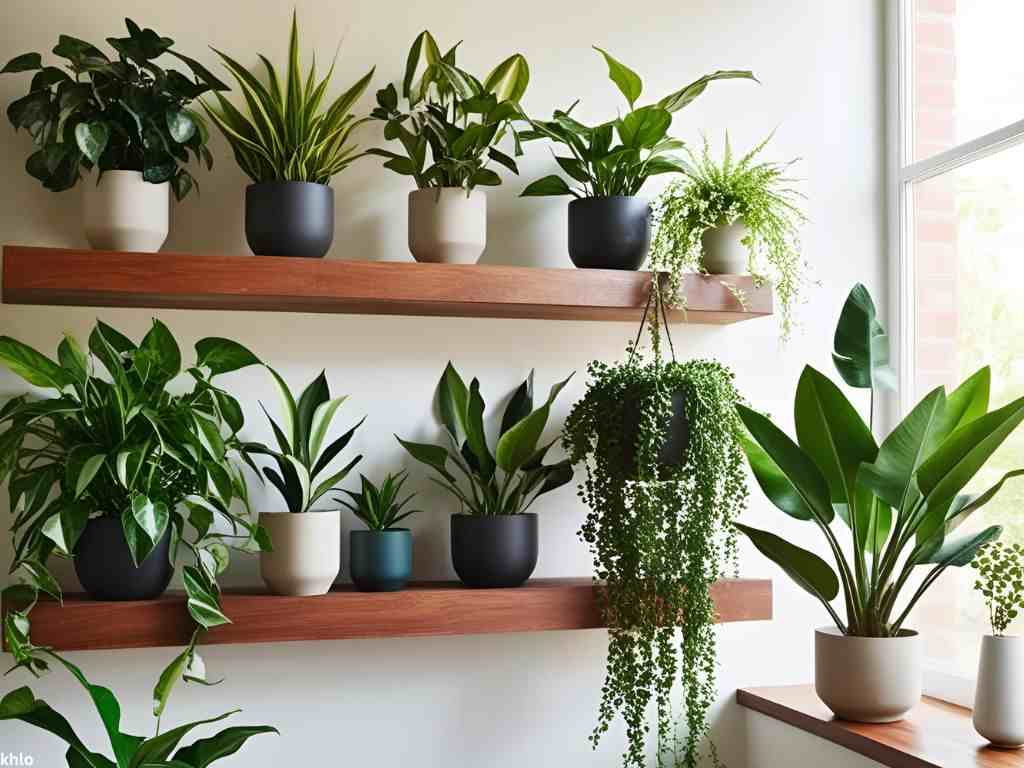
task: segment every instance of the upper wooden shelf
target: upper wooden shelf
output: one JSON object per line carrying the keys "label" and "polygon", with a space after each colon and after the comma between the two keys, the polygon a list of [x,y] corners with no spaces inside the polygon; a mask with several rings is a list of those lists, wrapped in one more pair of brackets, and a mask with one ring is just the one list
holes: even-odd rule
{"label": "upper wooden shelf", "polygon": [[[4,247],[2,301],[11,304],[214,309],[431,316],[638,321],[646,301],[651,273],[608,270],[556,269],[482,265],[456,265],[270,257],[213,256],[165,253],[149,254],[44,248],[8,245]],[[750,276],[690,276],[686,276],[687,320],[693,323],[724,324],[772,314],[771,286],[755,287]],[[744,307],[724,284],[726,280],[746,296]],[[672,312],[672,320],[683,321],[683,312]]]}
{"label": "upper wooden shelf", "polygon": [[[369,593],[341,587],[322,597],[281,597],[258,592],[225,592],[222,597],[223,608],[233,623],[216,628],[204,634],[203,643],[251,643],[594,629],[603,627],[594,583],[588,578],[533,580],[515,589],[469,589],[452,582],[420,582],[401,592]],[[99,602],[77,595],[65,596],[63,607],[52,601],[42,601],[31,611],[32,639],[36,644],[69,651],[187,645],[194,627],[181,594],[173,592],[153,601]],[[759,620],[772,618],[772,586],[769,580],[723,580],[712,588],[720,622]]]}

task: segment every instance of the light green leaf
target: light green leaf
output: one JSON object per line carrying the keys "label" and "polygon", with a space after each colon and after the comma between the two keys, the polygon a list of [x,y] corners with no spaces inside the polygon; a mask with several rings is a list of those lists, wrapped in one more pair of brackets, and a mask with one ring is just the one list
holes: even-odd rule
{"label": "light green leaf", "polygon": [[603,56],[608,66],[608,76],[617,86],[628,102],[631,109],[642,92],[642,80],[635,72],[618,61],[601,48],[593,46]]}

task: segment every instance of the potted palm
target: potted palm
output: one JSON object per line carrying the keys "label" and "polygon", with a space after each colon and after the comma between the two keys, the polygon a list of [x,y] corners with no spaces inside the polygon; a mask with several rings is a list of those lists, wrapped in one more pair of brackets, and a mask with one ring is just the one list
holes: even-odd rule
{"label": "potted palm", "polygon": [[334,61],[322,81],[316,78],[315,63],[303,78],[300,61],[297,19],[293,13],[287,71],[283,79],[267,57],[260,55],[267,79],[266,85],[228,54],[216,51],[236,81],[246,100],[248,117],[217,92],[217,106],[203,102],[204,108],[230,144],[240,167],[253,182],[246,189],[245,228],[248,243],[254,254],[322,258],[330,248],[334,233],[334,197],[330,181],[360,156],[351,140],[352,131],[366,119],[356,119],[350,110],[364,92],[373,76],[373,68],[327,106],[323,101],[334,71]]}
{"label": "potted palm", "polygon": [[[921,698],[920,637],[906,625],[918,600],[947,568],[968,565],[981,547],[999,537],[1001,526],[956,535],[956,528],[997,494],[1005,478],[980,496],[964,495],[962,490],[1024,418],[1024,398],[989,411],[990,369],[982,368],[949,394],[940,386],[928,393],[881,442],[839,388],[815,368],[806,366],[800,378],[795,399],[796,442],[756,411],[739,404],[736,408],[749,433],[743,444],[754,478],[770,501],[789,517],[814,524],[825,537],[836,564],[836,570],[815,553],[796,546],[781,536],[745,525],[736,525],[754,545],[822,604],[835,624],[815,631],[815,682],[818,695],[839,718],[863,722],[889,722],[901,719]],[[867,289],[857,284],[846,301],[837,324],[833,357],[837,370],[849,386],[871,391],[872,412],[877,389],[892,385],[887,336]],[[837,517],[851,534],[851,557],[845,554],[833,527]],[[920,567],[928,570],[920,581],[911,582]],[[831,605],[841,592],[843,608]],[[916,583],[908,599],[900,599]]]}
{"label": "potted palm", "polygon": [[400,108],[398,91],[392,83],[379,91],[372,117],[385,123],[384,138],[399,141],[406,155],[383,149],[373,149],[368,152],[387,158],[384,167],[414,179],[417,189],[409,193],[408,241],[411,254],[419,262],[476,263],[486,247],[486,195],[479,187],[499,185],[502,178],[488,165],[492,161],[518,174],[515,160],[497,148],[507,133],[512,133],[516,156],[522,155],[513,121],[520,113],[518,104],[529,83],[529,68],[523,55],[513,54],[494,68],[482,81],[456,65],[456,44],[443,55],[432,35],[426,30],[414,39],[407,61],[401,95],[406,103]]}
{"label": "potted palm", "polygon": [[[213,158],[207,146],[208,132],[203,118],[188,106],[203,94],[228,88],[198,62],[173,50],[174,41],[125,18],[128,37],[106,39],[117,55],[113,59],[93,44],[62,34],[52,53],[68,61],[64,67],[44,66],[39,53],[25,53],[9,61],[0,73],[33,73],[29,93],[10,104],[7,114],[15,129],[25,128],[32,137],[34,150],[26,163],[26,171],[53,192],[75,187],[83,171],[97,170],[97,184],[87,185],[84,197],[84,232],[94,249],[157,252],[168,235],[170,190],[180,202],[198,184],[184,165],[191,158],[212,167]],[[176,58],[190,69],[192,77],[154,62],[164,56]]]}
{"label": "potted palm", "polygon": [[275,594],[309,596],[326,594],[340,571],[341,509],[314,510],[316,503],[337,485],[363,457],[358,455],[338,471],[325,475],[335,458],[346,448],[365,417],[334,441],[326,442],[336,412],[348,397],[332,398],[325,373],[321,372],[296,399],[281,376],[266,365],[282,402],[283,427],[267,413],[278,446],[277,451],[259,443],[249,443],[245,446],[251,453],[266,455],[274,460],[276,467],[264,466],[263,474],[279,492],[288,507],[286,512],[262,512],[259,523],[269,532],[274,545],[273,550],[261,552],[261,574],[269,589]]}
{"label": "potted palm", "polygon": [[674,114],[698,97],[711,81],[736,78],[755,79],[750,71],[720,71],[707,75],[652,104],[638,107],[637,102],[642,92],[642,80],[636,73],[603,50],[595,47],[607,64],[610,77],[627,101],[627,111],[619,117],[595,126],[587,126],[571,115],[578,101],[565,110],[556,110],[550,122],[528,118],[531,129],[520,134],[524,140],[547,139],[566,148],[568,155],[555,157],[560,168],[572,181],[573,186],[557,173],[535,180],[523,190],[522,196],[573,196],[569,206],[569,256],[579,268],[639,269],[647,256],[651,237],[651,210],[648,202],[638,196],[648,179],[656,175],[681,173],[687,166],[677,153],[685,144],[668,136]]}
{"label": "potted palm", "polygon": [[528,511],[538,497],[571,482],[573,471],[568,459],[547,465],[542,462],[555,441],[540,443],[554,400],[571,377],[553,386],[544,404],[534,409],[533,373],[513,392],[504,412],[495,449],[490,449],[483,425],[485,405],[477,378],[467,386],[450,361],[441,377],[437,393],[438,407],[449,446],[417,443],[395,437],[411,456],[436,472],[434,480],[457,500],[461,511],[451,516],[451,544],[454,569],[465,585],[472,587],[517,587],[527,580],[535,568],[538,555],[538,522],[536,514]]}

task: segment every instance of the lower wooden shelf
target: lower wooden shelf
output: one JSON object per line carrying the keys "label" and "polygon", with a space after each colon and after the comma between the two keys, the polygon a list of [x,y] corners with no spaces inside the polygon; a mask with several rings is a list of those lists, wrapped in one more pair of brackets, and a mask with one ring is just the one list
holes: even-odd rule
{"label": "lower wooden shelf", "polygon": [[[232,623],[206,633],[203,644],[252,643],[595,629],[603,626],[593,581],[583,578],[533,580],[516,589],[469,589],[453,582],[420,582],[401,592],[368,593],[342,587],[320,597],[281,597],[257,591],[224,592],[221,602]],[[183,594],[171,592],[153,601],[100,602],[80,595],[66,595],[63,606],[51,601],[40,602],[31,613],[33,642],[60,650],[92,650],[186,645],[193,629]],[[772,618],[772,585],[770,580],[739,579],[720,581],[712,588],[720,622],[763,620]]]}

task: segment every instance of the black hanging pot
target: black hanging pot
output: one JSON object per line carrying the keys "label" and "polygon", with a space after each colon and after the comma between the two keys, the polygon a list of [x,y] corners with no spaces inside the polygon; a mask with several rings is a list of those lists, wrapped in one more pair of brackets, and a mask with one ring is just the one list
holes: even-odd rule
{"label": "black hanging pot", "polygon": [[530,577],[538,560],[538,520],[535,513],[522,514],[486,516],[455,514],[451,516],[451,544],[453,565],[459,577],[466,586],[479,588],[518,587]]}
{"label": "black hanging pot", "polygon": [[245,230],[248,244],[255,255],[322,258],[332,245],[334,233],[334,194],[331,186],[309,182],[285,181],[281,182],[267,182],[249,185],[246,190]]}
{"label": "black hanging pot", "polygon": [[651,209],[646,200],[632,195],[576,199],[569,203],[569,229],[568,238],[570,258],[576,267],[627,270],[637,270],[644,263],[650,247],[651,237]]}
{"label": "black hanging pot", "polygon": [[160,596],[168,587],[174,570],[169,560],[170,527],[143,562],[136,567],[125,539],[120,517],[107,515],[89,519],[75,547],[74,565],[79,580],[89,596],[95,600],[120,601],[153,599]]}
{"label": "black hanging pot", "polygon": [[[657,462],[660,476],[684,465],[687,461],[690,433],[685,407],[686,403],[685,392],[680,390],[673,393],[671,397],[671,412],[665,432],[665,437],[657,452]],[[639,438],[641,412],[646,397],[650,397],[649,393],[636,393],[636,396],[631,396],[623,403],[622,418],[622,432],[623,438],[622,449],[623,465],[628,476],[637,477],[637,445]]]}

